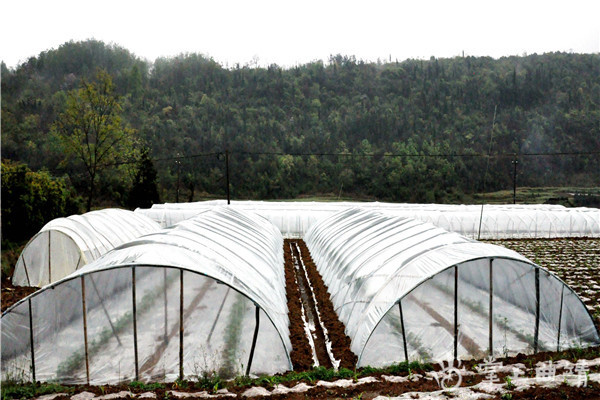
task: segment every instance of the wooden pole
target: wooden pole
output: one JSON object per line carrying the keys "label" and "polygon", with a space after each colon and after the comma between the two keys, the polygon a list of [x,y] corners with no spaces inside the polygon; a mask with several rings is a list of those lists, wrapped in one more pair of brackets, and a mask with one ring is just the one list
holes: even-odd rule
{"label": "wooden pole", "polygon": [[493,259],[490,259],[489,266],[489,353],[490,357],[493,357],[493,299]]}
{"label": "wooden pole", "polygon": [[517,155],[515,152],[514,156],[514,160],[512,161],[513,167],[513,204],[516,204],[516,200],[517,176],[517,166],[518,162]]}
{"label": "wooden pole", "polygon": [[227,199],[227,204],[230,205],[230,190],[229,171],[229,153],[227,148],[225,153],[226,157],[226,181],[227,189],[226,187]]}
{"label": "wooden pole", "polygon": [[183,351],[184,341],[183,343],[184,335],[183,315],[184,313],[184,287],[183,274],[183,270],[180,270],[180,302],[179,306],[180,306],[179,312],[180,326],[179,345],[180,343],[179,356],[179,379],[183,380],[184,375],[183,366]]}
{"label": "wooden pole", "polygon": [[28,301],[29,315],[30,338],[31,358],[32,372],[32,376],[33,382],[36,382],[36,372],[35,363],[34,342],[33,328],[32,309],[31,300],[29,297]]}
{"label": "wooden pole", "polygon": [[407,362],[409,361],[407,347],[406,333],[405,328],[403,314],[402,306],[401,301],[398,303],[399,307],[400,319],[402,332],[403,338],[403,345],[404,349],[405,361]]}
{"label": "wooden pole", "polygon": [[136,381],[139,381],[139,366],[138,351],[137,328],[137,316],[136,293],[136,270],[135,265],[132,269],[132,298],[133,320],[133,325],[134,347],[135,373],[135,377]]}
{"label": "wooden pole", "polygon": [[87,384],[89,385],[90,381],[89,362],[88,344],[87,323],[86,297],[85,284],[85,280],[84,276],[81,276],[81,281],[82,303],[82,307],[84,338],[85,362],[86,370],[86,374]]}
{"label": "wooden pole", "polygon": [[561,351],[560,350],[561,329],[562,321],[563,299],[564,301],[564,285],[562,285],[561,294],[560,306],[559,317],[558,328],[557,347],[557,352]]}
{"label": "wooden pole", "polygon": [[51,272],[51,230],[49,230],[48,233],[48,270],[49,278],[48,284],[52,283]]}
{"label": "wooden pole", "polygon": [[458,268],[459,267],[455,266],[454,283],[454,361],[457,362],[458,356]]}
{"label": "wooden pole", "polygon": [[538,351],[539,337],[540,313],[540,287],[539,272],[539,268],[535,266],[535,281],[536,303],[536,320],[535,324],[534,343],[534,352],[536,355]]}
{"label": "wooden pole", "polygon": [[32,286],[31,283],[28,272],[27,266],[25,261],[25,257],[24,259],[23,254],[20,255],[21,259],[22,259],[25,272],[28,284],[28,286]]}
{"label": "wooden pole", "polygon": [[167,268],[163,268],[163,282],[164,286],[163,286],[164,308],[164,343],[168,343],[169,338],[168,331],[168,309],[167,286]]}
{"label": "wooden pole", "polygon": [[257,304],[255,310],[255,315],[256,321],[253,339],[250,353],[247,367],[246,372],[246,376],[249,376],[250,371],[252,363],[259,331],[260,321],[260,309]]}

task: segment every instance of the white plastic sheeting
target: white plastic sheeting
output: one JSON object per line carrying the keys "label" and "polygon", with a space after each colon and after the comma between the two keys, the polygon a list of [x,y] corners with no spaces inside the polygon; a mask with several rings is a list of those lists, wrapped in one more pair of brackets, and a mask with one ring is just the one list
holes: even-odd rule
{"label": "white plastic sheeting", "polygon": [[[433,204],[405,204],[370,202],[274,202],[252,201],[231,201],[231,207],[254,212],[268,219],[277,226],[285,238],[302,238],[313,223],[338,211],[355,207],[381,212],[391,216],[410,217],[474,239],[556,238],[561,237],[600,237],[600,210],[591,208],[568,208],[558,205],[483,205],[455,205]],[[137,209],[136,212],[146,215],[166,227],[191,217],[204,210],[226,204],[224,200],[202,202],[157,204],[148,209]]]}
{"label": "white plastic sheeting", "polygon": [[104,209],[64,218],[57,218],[46,224],[27,244],[19,257],[13,274],[12,283],[19,286],[42,286],[59,280],[80,268],[84,265],[95,260],[110,250],[123,243],[134,239],[140,236],[160,230],[159,224],[144,215],[121,209]]}
{"label": "white plastic sheeting", "polygon": [[187,378],[215,372],[224,377],[247,373],[276,373],[290,369],[289,353],[291,349],[289,334],[283,265],[283,239],[278,230],[261,217],[227,208],[216,208],[170,228],[138,238],[119,247],[60,281],[44,288],[10,308],[2,317],[2,377],[17,376],[29,380],[100,384],[134,380],[174,380],[181,376]]}
{"label": "white plastic sheeting", "polygon": [[334,308],[352,341],[351,348],[359,357],[359,365],[387,365],[394,362],[417,359],[429,361],[502,355],[560,349],[575,345],[583,347],[600,343],[599,336],[591,317],[577,295],[555,276],[518,254],[505,248],[475,241],[415,219],[388,216],[378,212],[352,209],[339,212],[313,225],[305,237],[305,241],[330,293]]}

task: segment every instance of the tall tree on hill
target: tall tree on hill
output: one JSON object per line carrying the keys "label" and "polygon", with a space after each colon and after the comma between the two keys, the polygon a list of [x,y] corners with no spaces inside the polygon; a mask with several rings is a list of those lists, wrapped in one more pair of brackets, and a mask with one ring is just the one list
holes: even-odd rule
{"label": "tall tree on hill", "polygon": [[83,164],[87,173],[88,186],[87,211],[91,209],[98,173],[104,168],[117,161],[117,157],[131,152],[135,141],[135,131],[124,124],[121,118],[122,108],[119,99],[114,90],[114,85],[111,77],[105,70],[98,70],[95,81],[89,82],[83,80],[80,88],[69,92],[65,111],[60,114],[52,126],[52,130],[59,140],[67,157],[74,158]]}
{"label": "tall tree on hill", "polygon": [[148,149],[144,149],[142,152],[141,157],[138,163],[138,167],[128,201],[130,208],[142,207],[143,208],[150,208],[152,205],[160,202],[157,184],[157,171],[149,155]]}

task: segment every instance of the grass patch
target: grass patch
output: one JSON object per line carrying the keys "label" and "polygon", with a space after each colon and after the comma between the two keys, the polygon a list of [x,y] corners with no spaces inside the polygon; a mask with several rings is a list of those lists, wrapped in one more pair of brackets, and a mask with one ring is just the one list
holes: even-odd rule
{"label": "grass patch", "polygon": [[424,373],[429,371],[433,371],[433,366],[428,363],[421,363],[417,361],[411,362],[402,362],[383,368],[376,368],[368,366],[356,370],[352,370],[345,368],[341,368],[337,371],[331,368],[317,367],[307,371],[297,372],[293,371],[282,375],[265,376],[257,378],[252,378],[245,376],[237,376],[232,384],[237,387],[260,386],[270,388],[276,385],[293,382],[305,382],[311,384],[319,380],[328,381],[332,381],[338,379],[351,379],[356,380],[361,377],[378,374],[398,375],[402,375],[414,373]]}
{"label": "grass patch", "polygon": [[15,399],[24,399],[36,397],[48,394],[61,393],[65,393],[71,396],[75,391],[74,387],[65,386],[55,383],[24,383],[9,380],[1,382],[1,392],[2,400]]}
{"label": "grass patch", "polygon": [[165,384],[161,383],[146,383],[138,381],[134,381],[130,382],[128,386],[129,386],[130,390],[135,391],[144,391],[142,392],[150,391],[154,391],[158,389],[165,389]]}

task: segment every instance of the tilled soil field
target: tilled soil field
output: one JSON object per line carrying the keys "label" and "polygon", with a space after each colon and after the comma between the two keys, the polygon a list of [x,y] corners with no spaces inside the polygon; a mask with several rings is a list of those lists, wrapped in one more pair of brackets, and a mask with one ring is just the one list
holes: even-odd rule
{"label": "tilled soil field", "polygon": [[596,324],[600,330],[600,239],[594,238],[561,238],[559,239],[532,239],[510,240],[495,240],[486,242],[506,247],[515,251],[553,272],[564,281],[579,295],[594,318]]}
{"label": "tilled soil field", "polygon": [[10,280],[7,279],[2,281],[1,298],[1,312],[3,312],[8,308],[23,298],[39,289],[35,287],[29,287],[13,286]]}

